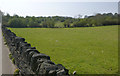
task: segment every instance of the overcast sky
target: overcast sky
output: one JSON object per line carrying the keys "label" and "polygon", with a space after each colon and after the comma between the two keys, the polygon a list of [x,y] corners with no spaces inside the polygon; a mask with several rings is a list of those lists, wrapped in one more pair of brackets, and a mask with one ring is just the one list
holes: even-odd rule
{"label": "overcast sky", "polygon": [[6,13],[9,13],[10,15],[17,14],[21,16],[27,16],[25,15],[34,16],[52,16],[56,15],[67,16],[75,16],[79,14],[84,15],[91,15],[97,13],[107,13],[109,12],[114,13],[118,12],[118,5],[117,5],[119,0],[0,0],[0,10],[1,10]]}

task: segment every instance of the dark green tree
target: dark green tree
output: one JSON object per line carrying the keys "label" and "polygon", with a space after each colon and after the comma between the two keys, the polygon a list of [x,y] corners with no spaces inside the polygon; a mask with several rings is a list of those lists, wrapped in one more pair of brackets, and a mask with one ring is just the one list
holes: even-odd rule
{"label": "dark green tree", "polygon": [[22,19],[18,18],[14,18],[10,20],[9,19],[8,25],[9,23],[9,27],[17,28],[21,28],[26,27],[25,21]]}

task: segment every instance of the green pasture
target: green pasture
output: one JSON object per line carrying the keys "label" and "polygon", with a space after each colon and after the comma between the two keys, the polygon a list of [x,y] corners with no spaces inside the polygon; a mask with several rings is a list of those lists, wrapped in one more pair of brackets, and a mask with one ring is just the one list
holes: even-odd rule
{"label": "green pasture", "polygon": [[17,36],[25,38],[27,42],[31,44],[32,46],[37,48],[38,52],[39,50],[41,54],[42,53],[49,55],[51,58],[51,60],[57,64],[63,64],[68,70],[69,68],[69,73],[71,73],[75,70],[77,74],[113,74],[118,72],[118,26],[116,25],[114,26],[109,26],[93,27],[89,27],[71,28],[9,28],[14,32],[15,32]]}

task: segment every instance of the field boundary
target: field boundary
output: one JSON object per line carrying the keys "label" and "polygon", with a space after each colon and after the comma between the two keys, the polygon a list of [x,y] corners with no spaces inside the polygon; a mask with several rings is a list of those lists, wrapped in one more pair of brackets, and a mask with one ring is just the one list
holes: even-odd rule
{"label": "field boundary", "polygon": [[31,44],[30,44],[26,42],[25,43],[25,39],[20,37],[17,37],[15,33],[11,32],[12,31],[8,29],[4,26],[2,26],[2,29],[3,35],[5,38],[5,40],[9,49],[10,50],[13,63],[16,65],[19,70],[19,74],[24,74],[22,75],[31,74],[35,74],[39,75],[37,74],[44,76],[42,75],[57,76],[55,75],[59,76],[63,76],[63,75],[67,76],[69,75],[68,73],[68,69],[67,69],[61,64],[57,64],[57,65],[53,62],[51,61],[49,56],[41,53],[37,50],[36,49],[35,47],[31,47]]}

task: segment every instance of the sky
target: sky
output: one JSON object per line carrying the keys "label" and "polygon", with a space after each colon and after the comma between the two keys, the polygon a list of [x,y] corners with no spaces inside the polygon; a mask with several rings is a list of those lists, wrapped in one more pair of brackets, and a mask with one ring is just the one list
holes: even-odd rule
{"label": "sky", "polygon": [[0,0],[0,9],[2,12],[9,13],[11,15],[18,14],[16,15],[23,16],[57,16],[55,15],[60,16],[69,16],[74,17],[80,14],[81,15],[92,15],[98,13],[117,13],[118,11],[118,1],[120,0]]}

